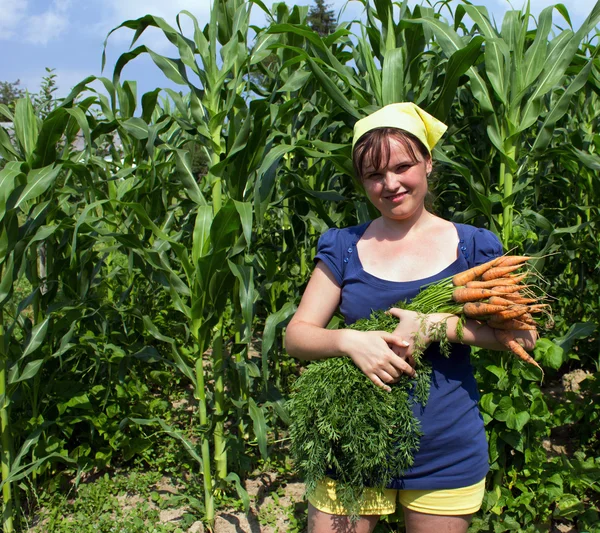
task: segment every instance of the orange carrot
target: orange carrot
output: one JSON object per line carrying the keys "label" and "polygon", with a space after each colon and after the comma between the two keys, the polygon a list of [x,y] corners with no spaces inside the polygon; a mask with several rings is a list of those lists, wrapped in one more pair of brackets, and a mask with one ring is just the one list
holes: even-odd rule
{"label": "orange carrot", "polygon": [[470,318],[481,318],[492,315],[505,309],[506,309],[506,306],[492,305],[488,303],[480,302],[469,302],[464,304],[463,309],[464,315]]}
{"label": "orange carrot", "polygon": [[532,304],[538,302],[538,299],[534,298],[529,298],[517,296],[513,296],[515,295],[513,294],[504,296],[511,296],[511,298],[506,298],[511,301],[513,302],[511,303],[522,305],[527,305]]}
{"label": "orange carrot", "polygon": [[509,266],[496,267],[489,269],[481,276],[481,280],[484,281],[491,280],[503,277],[517,269],[521,268],[521,265],[515,265]]}
{"label": "orange carrot", "polygon": [[494,314],[493,319],[499,321],[504,320],[508,320],[517,318],[529,311],[528,310],[527,306],[521,306],[515,305],[509,308],[506,308]]}
{"label": "orange carrot", "polygon": [[492,288],[496,286],[509,286],[518,284],[527,274],[524,274],[523,277],[518,278],[504,277],[497,279],[482,281],[477,280],[468,282],[465,286],[468,288]]}
{"label": "orange carrot", "polygon": [[530,305],[528,308],[529,313],[534,313],[545,312],[547,307],[550,307],[549,304],[538,304],[536,305]]}
{"label": "orange carrot", "polygon": [[496,336],[500,342],[525,362],[535,365],[537,367],[543,372],[542,368],[539,365],[524,349],[514,338],[513,334],[506,330],[499,330],[496,332]]}
{"label": "orange carrot", "polygon": [[503,267],[507,266],[511,266],[524,263],[529,260],[533,259],[533,257],[527,256],[502,256],[496,266],[501,266]]}
{"label": "orange carrot", "polygon": [[528,313],[525,313],[525,314],[519,317],[519,321],[521,321],[529,325],[532,325],[537,327],[537,323],[534,319],[532,315]]}
{"label": "orange carrot", "polygon": [[[504,297],[509,294],[518,292],[519,290],[524,289],[531,285],[514,285],[512,286],[495,286],[492,290],[500,295]],[[521,294],[518,296],[523,297],[523,295]]]}
{"label": "orange carrot", "polygon": [[458,288],[453,291],[452,296],[453,300],[458,303],[472,302],[488,298],[499,294],[487,289],[462,288]]}
{"label": "orange carrot", "polygon": [[489,298],[488,303],[497,306],[511,306],[515,304],[515,302],[500,296],[493,296]]}
{"label": "orange carrot", "polygon": [[515,292],[511,293],[503,293],[502,297],[513,302],[513,303],[517,303],[514,301],[520,299],[525,298],[525,296],[516,290]]}
{"label": "orange carrot", "polygon": [[483,264],[479,265],[460,273],[455,275],[452,279],[453,285],[458,287],[466,285],[467,282],[472,281],[478,278],[489,269],[493,267],[500,258],[496,258]]}
{"label": "orange carrot", "polygon": [[496,321],[491,319],[487,321],[488,325],[493,328],[503,330],[535,330],[537,329],[536,325],[532,325],[524,322],[518,319],[514,319],[502,321]]}

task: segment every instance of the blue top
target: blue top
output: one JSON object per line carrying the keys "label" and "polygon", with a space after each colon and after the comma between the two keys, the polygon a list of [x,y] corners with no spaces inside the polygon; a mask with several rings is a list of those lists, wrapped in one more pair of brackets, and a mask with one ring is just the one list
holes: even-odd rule
{"label": "blue top", "polygon": [[[447,358],[439,352],[439,344],[434,343],[424,352],[433,368],[429,399],[426,407],[413,403],[413,412],[420,421],[423,434],[413,465],[402,478],[393,480],[389,488],[416,490],[450,489],[468,486],[478,482],[485,477],[489,469],[487,445],[483,421],[478,408],[479,395],[470,360],[470,347],[453,343],[451,356]],[[459,256],[454,262],[436,275],[419,280],[402,282],[384,280],[364,271],[355,246],[370,223],[343,229],[330,229],[320,237],[315,262],[321,260],[331,271],[341,288],[340,311],[348,324],[369,316],[372,310],[389,308],[401,300],[410,300],[417,295],[423,285],[451,276],[503,254],[502,246],[497,237],[490,231],[463,224],[455,224],[459,238]]]}

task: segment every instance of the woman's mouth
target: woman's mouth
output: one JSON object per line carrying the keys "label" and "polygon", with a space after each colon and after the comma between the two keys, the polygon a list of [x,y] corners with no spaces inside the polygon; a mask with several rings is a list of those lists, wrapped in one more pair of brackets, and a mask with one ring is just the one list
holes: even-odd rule
{"label": "woman's mouth", "polygon": [[397,194],[388,196],[385,198],[389,201],[393,203],[399,203],[404,199],[407,194],[407,192],[402,192]]}

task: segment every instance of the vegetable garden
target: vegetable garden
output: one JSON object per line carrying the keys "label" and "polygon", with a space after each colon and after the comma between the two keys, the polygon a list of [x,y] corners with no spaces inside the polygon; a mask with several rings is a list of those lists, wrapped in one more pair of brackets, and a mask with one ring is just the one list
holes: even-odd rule
{"label": "vegetable garden", "polygon": [[[452,220],[487,227],[499,235],[507,250],[539,258],[532,263],[548,282],[542,288],[551,297],[555,323],[537,343],[534,355],[546,376],[507,353],[476,351],[474,357],[492,464],[483,508],[471,527],[471,531],[548,531],[559,524],[590,532],[600,532],[600,341],[599,228],[600,112],[599,1],[579,29],[573,28],[565,6],[546,7],[535,20],[526,8],[508,11],[500,24],[492,23],[485,8],[464,3],[414,7],[388,0],[357,0],[366,8],[363,20],[340,23],[335,32],[322,38],[306,24],[307,7],[276,3],[270,9],[260,0],[215,0],[209,22],[203,28],[191,12],[181,12],[173,24],[151,15],[125,22],[113,31],[132,33],[132,46],[111,65],[112,78],[86,78],[50,112],[38,113],[27,96],[0,110],[15,132],[0,129],[0,414],[4,533],[23,530],[40,511],[40,493],[59,494],[91,477],[135,464],[183,477],[201,488],[186,500],[190,516],[211,525],[220,506],[249,503],[243,482],[258,468],[268,468],[278,457],[289,471],[286,398],[302,367],[282,351],[285,328],[311,271],[317,238],[329,227],[360,224],[373,214],[352,180],[350,142],[353,123],[367,113],[392,102],[413,101],[450,126],[441,147],[436,148],[435,211]],[[135,81],[121,80],[124,67],[145,54],[182,92],[158,89],[138,96]],[[163,56],[136,41],[147,30],[159,31],[177,50],[176,58]],[[578,389],[557,395],[547,392],[576,368],[586,374]],[[543,446],[568,431],[569,453],[554,454]],[[267,21],[262,28],[250,24],[250,10],[260,10]],[[190,406],[184,417],[173,413],[172,403],[182,400]]]}

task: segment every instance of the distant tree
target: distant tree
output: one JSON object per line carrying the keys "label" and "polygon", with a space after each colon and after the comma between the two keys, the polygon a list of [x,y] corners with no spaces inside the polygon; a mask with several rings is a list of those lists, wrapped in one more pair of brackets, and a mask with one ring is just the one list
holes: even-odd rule
{"label": "distant tree", "polygon": [[24,96],[25,92],[23,89],[19,88],[20,80],[16,80],[15,82],[0,82],[0,104],[4,104],[8,106],[12,110],[14,109],[14,105],[16,100]]}
{"label": "distant tree", "polygon": [[325,4],[324,0],[315,0],[315,5],[310,8],[307,19],[308,25],[322,37],[326,36],[334,32],[337,23],[336,17],[333,10],[330,9],[331,5]]}
{"label": "distant tree", "polygon": [[38,115],[44,118],[57,106],[57,101],[54,94],[57,90],[56,79],[57,75],[55,74],[53,69],[46,67],[47,75],[43,77],[39,93],[33,97],[33,105]]}

